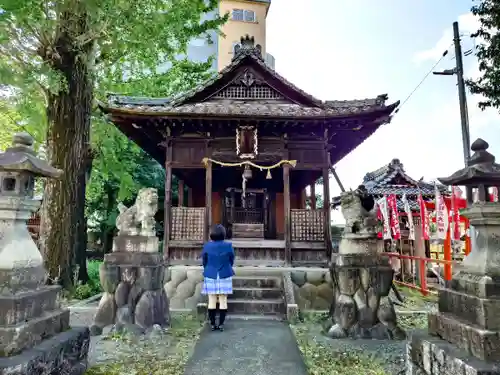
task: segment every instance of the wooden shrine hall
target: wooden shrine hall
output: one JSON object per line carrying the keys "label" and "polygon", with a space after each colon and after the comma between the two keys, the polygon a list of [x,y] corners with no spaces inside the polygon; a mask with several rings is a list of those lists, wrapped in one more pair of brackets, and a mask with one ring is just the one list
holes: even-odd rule
{"label": "wooden shrine hall", "polygon": [[[400,102],[386,105],[387,95],[365,100],[322,101],[299,89],[265,64],[259,46],[254,44],[254,37],[243,37],[231,63],[214,77],[191,91],[172,98],[145,98],[110,95],[107,103],[100,103],[100,107],[123,133],[166,168],[164,252],[170,264],[199,264],[200,247],[208,238],[209,228],[216,223],[223,223],[236,251],[237,265],[264,265],[325,266],[331,249],[330,218],[329,169],[371,135],[383,124],[389,122],[391,114]],[[316,207],[314,183],[323,176],[323,194],[325,205]],[[172,208],[171,185],[173,174],[179,179],[179,205]],[[306,203],[305,188],[311,186],[311,199]],[[187,185],[187,200],[182,194]]]}

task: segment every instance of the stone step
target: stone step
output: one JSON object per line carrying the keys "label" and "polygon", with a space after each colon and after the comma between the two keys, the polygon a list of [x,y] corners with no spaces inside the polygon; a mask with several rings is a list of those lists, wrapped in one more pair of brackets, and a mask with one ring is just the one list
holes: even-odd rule
{"label": "stone step", "polygon": [[262,300],[234,299],[229,299],[228,302],[228,312],[232,313],[241,314],[264,315],[276,315],[285,313],[284,299]]}
{"label": "stone step", "polygon": [[280,288],[280,281],[277,277],[261,276],[234,276],[233,279],[233,287],[236,288]]}
{"label": "stone step", "polygon": [[233,223],[232,226],[233,230],[236,229],[262,229],[264,228],[264,224],[262,223]]}
{"label": "stone step", "polygon": [[237,288],[233,288],[233,294],[229,295],[229,299],[240,299],[263,300],[274,300],[282,298],[282,293],[281,289],[273,287],[269,288],[263,287],[265,288],[245,287],[239,287]]}
{"label": "stone step", "polygon": [[251,315],[239,314],[234,313],[232,314],[228,314],[226,320],[233,321],[243,320],[262,321],[281,321],[285,319],[285,316],[281,314],[265,315],[259,315],[255,314]]}
{"label": "stone step", "polygon": [[264,237],[264,233],[262,232],[233,232],[233,237],[231,238],[238,239],[263,239]]}

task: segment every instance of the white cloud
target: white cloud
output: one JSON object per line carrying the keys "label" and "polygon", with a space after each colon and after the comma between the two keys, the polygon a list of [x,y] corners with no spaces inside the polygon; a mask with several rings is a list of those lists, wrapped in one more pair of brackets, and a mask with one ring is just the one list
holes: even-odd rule
{"label": "white cloud", "polygon": [[[414,62],[418,64],[430,60],[436,61],[440,59],[445,51],[450,49],[453,45],[453,29],[450,27],[444,31],[441,37],[432,48],[416,53],[414,57]],[[471,12],[458,17],[459,29],[461,35],[468,35],[477,31],[479,27],[479,20]]]}
{"label": "white cloud", "polygon": [[[471,130],[478,130],[489,126],[498,121],[498,111],[494,109],[480,110],[478,104],[485,98],[480,95],[467,95],[467,101],[469,120]],[[414,56],[414,61],[418,64],[428,60],[432,60],[437,61],[453,41],[453,32],[451,27],[444,31],[442,36],[432,48],[418,52]],[[463,50],[468,48],[466,36],[478,30],[479,26],[479,20],[471,12],[458,17],[459,24]],[[437,118],[444,120],[443,124],[450,124],[450,119],[456,120],[454,115],[459,113],[459,106],[457,96],[449,100],[442,108]],[[474,79],[480,77],[479,64],[474,55],[470,55],[464,62],[465,70],[464,74],[465,78],[470,78]]]}

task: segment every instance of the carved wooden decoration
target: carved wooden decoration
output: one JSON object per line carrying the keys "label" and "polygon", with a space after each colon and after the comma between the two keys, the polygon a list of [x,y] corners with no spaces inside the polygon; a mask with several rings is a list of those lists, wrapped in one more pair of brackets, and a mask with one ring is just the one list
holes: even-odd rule
{"label": "carved wooden decoration", "polygon": [[250,126],[242,126],[236,129],[236,154],[242,159],[252,159],[256,157],[258,153],[258,139],[257,128]]}
{"label": "carved wooden decoration", "polygon": [[285,99],[282,94],[271,87],[251,70],[247,69],[229,84],[212,96],[215,99],[247,100],[281,100]]}

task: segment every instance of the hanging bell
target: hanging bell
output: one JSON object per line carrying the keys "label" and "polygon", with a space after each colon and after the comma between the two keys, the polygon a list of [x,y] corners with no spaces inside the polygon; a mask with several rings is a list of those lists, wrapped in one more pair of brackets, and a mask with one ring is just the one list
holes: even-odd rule
{"label": "hanging bell", "polygon": [[243,173],[243,177],[248,180],[252,178],[252,172],[249,166],[247,165],[245,165],[245,168]]}
{"label": "hanging bell", "polygon": [[272,176],[269,168],[266,175],[266,179],[272,179]]}

